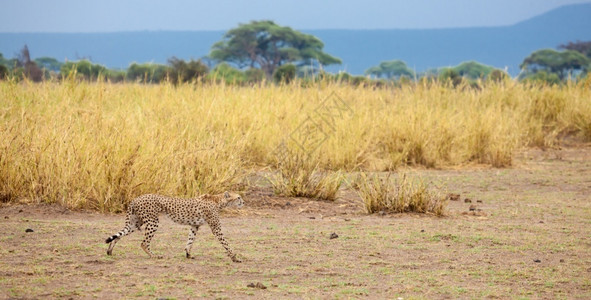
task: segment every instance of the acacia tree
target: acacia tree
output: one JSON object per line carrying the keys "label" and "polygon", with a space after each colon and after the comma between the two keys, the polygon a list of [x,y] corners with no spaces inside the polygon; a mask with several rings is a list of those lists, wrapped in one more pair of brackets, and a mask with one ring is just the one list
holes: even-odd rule
{"label": "acacia tree", "polygon": [[41,58],[36,58],[34,61],[37,65],[39,67],[46,70],[55,72],[59,72],[63,63],[59,62],[57,59],[50,57],[39,57]]}
{"label": "acacia tree", "polygon": [[560,51],[556,51],[552,49],[542,49],[534,52],[524,60],[520,66],[526,77],[541,71],[556,74],[560,80],[565,80],[570,73],[577,72],[587,72],[591,61],[585,56],[579,52],[571,50]]}
{"label": "acacia tree", "polygon": [[406,63],[400,60],[395,60],[391,61],[386,61],[382,62],[377,66],[372,67],[366,70],[365,73],[367,75],[372,75],[378,77],[382,77],[390,79],[397,78],[401,78],[399,77],[405,76],[410,78],[414,76],[414,71],[407,67]]}
{"label": "acacia tree", "polygon": [[575,42],[569,42],[567,45],[563,44],[558,46],[559,49],[571,50],[579,52],[586,56],[587,58],[591,59],[591,41],[584,42],[582,41],[579,41]]}
{"label": "acacia tree", "polygon": [[458,72],[460,76],[461,76],[476,80],[476,79],[488,77],[488,76],[494,69],[493,67],[479,63],[475,61],[466,61],[468,62],[463,62],[453,69]]}
{"label": "acacia tree", "polygon": [[240,68],[248,67],[262,69],[270,80],[276,68],[287,63],[294,63],[300,65],[316,63],[323,65],[340,64],[341,60],[322,51],[324,44],[316,37],[296,31],[288,27],[280,26],[271,21],[253,21],[247,24],[241,24],[236,28],[230,30],[224,35],[222,40],[212,46],[210,57],[216,60],[234,63]]}

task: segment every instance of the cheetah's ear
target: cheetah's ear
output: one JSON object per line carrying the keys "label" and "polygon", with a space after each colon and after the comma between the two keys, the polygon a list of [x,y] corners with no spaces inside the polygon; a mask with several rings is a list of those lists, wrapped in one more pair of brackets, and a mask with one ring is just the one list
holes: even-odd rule
{"label": "cheetah's ear", "polygon": [[230,197],[230,195],[228,191],[227,190],[224,194],[224,197],[227,199],[231,198]]}

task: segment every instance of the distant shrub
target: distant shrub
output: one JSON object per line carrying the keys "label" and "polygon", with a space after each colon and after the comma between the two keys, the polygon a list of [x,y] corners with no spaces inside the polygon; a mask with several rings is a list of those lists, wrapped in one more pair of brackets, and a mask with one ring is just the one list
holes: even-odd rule
{"label": "distant shrub", "polygon": [[340,72],[334,76],[334,80],[339,82],[343,82],[348,83],[352,81],[353,80],[353,76],[350,74],[346,72]]}
{"label": "distant shrub", "polygon": [[543,83],[547,84],[554,85],[562,83],[562,81],[558,75],[559,74],[553,73],[549,73],[545,71],[538,71],[538,72],[524,76],[522,80],[525,82],[536,83]]}
{"label": "distant shrub", "polygon": [[286,64],[277,68],[274,74],[273,75],[274,81],[278,83],[289,83],[295,79],[296,73],[296,66],[292,64]]}
{"label": "distant shrub", "polygon": [[58,73],[60,72],[60,69],[63,64],[63,63],[58,61],[57,59],[50,57],[42,57],[34,59],[36,60],[33,61],[42,69],[53,72]]}
{"label": "distant shrub", "polygon": [[206,77],[210,81],[218,83],[223,82],[227,84],[234,84],[241,85],[245,80],[245,74],[241,71],[233,67],[226,63],[221,63],[216,66]]}
{"label": "distant shrub", "polygon": [[377,78],[394,79],[398,79],[403,76],[410,77],[408,78],[414,77],[415,74],[414,71],[409,68],[404,61],[398,60],[394,60],[390,61],[383,61],[377,66],[372,67],[366,70],[365,73],[367,75],[376,76]]}
{"label": "distant shrub", "polygon": [[0,80],[4,80],[3,79],[7,78],[8,74],[8,68],[5,66],[0,64]]}
{"label": "distant shrub", "polygon": [[208,74],[209,68],[200,60],[191,60],[187,62],[181,59],[175,58],[177,57],[173,57],[168,60],[168,62],[171,68],[170,75],[170,80],[175,84],[186,82],[195,81],[204,78]]}
{"label": "distant shrub", "polygon": [[102,65],[94,64],[87,60],[82,60],[75,62],[67,62],[62,65],[60,69],[60,75],[63,77],[67,77],[72,74],[79,78],[89,80],[97,80],[101,75],[104,76],[107,74],[108,69]]}
{"label": "distant shrub", "polygon": [[130,81],[136,81],[144,83],[159,83],[165,80],[168,76],[171,71],[170,67],[165,65],[149,63],[143,64],[132,63],[127,70],[126,79]]}
{"label": "distant shrub", "polygon": [[482,79],[488,76],[494,69],[493,67],[482,64],[475,61],[468,61],[464,62],[453,68],[460,76],[468,78],[474,80],[478,79]]}
{"label": "distant shrub", "polygon": [[105,79],[113,83],[117,83],[124,82],[126,77],[126,72],[122,70],[114,70],[110,69],[106,72],[104,80]]}
{"label": "distant shrub", "polygon": [[75,62],[67,62],[61,65],[60,74],[60,78],[73,78],[87,80],[91,81],[102,80],[107,80],[111,82],[120,82],[124,81],[125,77],[125,71],[119,70],[109,69],[102,65],[98,64],[94,64],[87,60],[82,60]]}
{"label": "distant shrub", "polygon": [[258,83],[263,81],[265,77],[265,73],[262,70],[254,68],[250,68],[245,71],[244,70],[245,81],[248,83]]}
{"label": "distant shrub", "polygon": [[439,80],[445,83],[449,83],[455,87],[462,83],[462,77],[459,72],[452,68],[445,68],[439,75]]}
{"label": "distant shrub", "polygon": [[495,69],[491,71],[487,78],[488,79],[492,81],[499,82],[501,82],[510,78],[510,77],[507,73],[503,71],[498,69]]}
{"label": "distant shrub", "polygon": [[364,76],[353,76],[349,82],[353,85],[357,86],[360,85],[367,85],[371,83],[377,83],[377,85],[378,85],[384,81],[382,80],[371,80],[367,78]]}

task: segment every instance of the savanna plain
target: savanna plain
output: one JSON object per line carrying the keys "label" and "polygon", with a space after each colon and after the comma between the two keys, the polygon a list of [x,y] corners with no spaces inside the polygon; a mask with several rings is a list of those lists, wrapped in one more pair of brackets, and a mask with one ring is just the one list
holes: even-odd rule
{"label": "savanna plain", "polygon": [[[422,82],[393,87],[355,86],[330,82],[245,86],[214,84],[153,85],[70,81],[41,83],[0,81],[0,298],[248,298],[525,298],[591,298],[591,81],[552,86],[523,84],[509,80],[454,87],[440,82]],[[149,259],[139,246],[144,232],[136,232],[121,240],[110,257],[104,239],[123,228],[125,207],[134,197],[149,193],[189,197],[234,190],[244,195],[245,208],[222,211],[222,231],[243,263],[233,263],[205,225],[199,232],[192,250],[197,259],[185,259],[184,247],[189,229],[162,218],[151,248],[164,259]]]}

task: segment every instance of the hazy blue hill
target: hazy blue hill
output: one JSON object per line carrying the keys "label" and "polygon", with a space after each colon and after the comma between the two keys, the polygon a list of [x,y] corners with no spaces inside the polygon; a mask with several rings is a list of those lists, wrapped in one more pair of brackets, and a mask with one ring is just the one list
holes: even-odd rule
{"label": "hazy blue hill", "polygon": [[223,31],[141,31],[137,32],[89,33],[0,33],[0,52],[6,57],[12,57],[27,43],[33,58],[47,56],[54,57],[60,61],[69,60],[77,60],[81,58],[88,58],[95,62],[103,64],[109,67],[120,68],[127,68],[131,62],[149,62],[166,63],[167,59],[173,56],[188,59],[193,58],[197,59],[208,54],[212,44],[220,40],[224,33]]}
{"label": "hazy blue hill", "polygon": [[554,48],[569,41],[584,40],[591,40],[591,4],[580,4],[561,7],[512,26],[498,27],[416,30],[317,30],[308,32],[318,36],[325,44],[325,49],[343,60],[342,68],[353,73],[361,73],[370,66],[376,65],[383,60],[402,59],[410,66],[418,71],[444,66],[456,65],[464,61],[474,60],[503,69],[506,67],[513,76],[519,73],[519,64],[533,51],[544,48]]}
{"label": "hazy blue hill", "polygon": [[[579,4],[562,7],[512,26],[499,27],[417,30],[307,30],[306,32],[316,35],[324,42],[326,51],[342,59],[344,65],[328,68],[332,71],[345,70],[354,74],[361,74],[368,68],[385,60],[402,59],[412,68],[419,71],[437,67],[455,65],[468,60],[474,60],[500,68],[507,68],[513,76],[519,72],[518,66],[527,55],[536,50],[543,48],[554,48],[569,41],[584,40],[591,40],[591,4]],[[132,62],[152,62],[165,63],[169,57],[174,56],[185,59],[202,57],[208,54],[211,46],[223,36],[223,31],[144,31],[140,32],[96,33],[0,33],[0,52],[6,57],[13,57],[24,44],[27,43],[33,57],[48,56],[63,60],[76,60],[83,57],[89,57],[94,61],[110,67],[125,68]]]}

